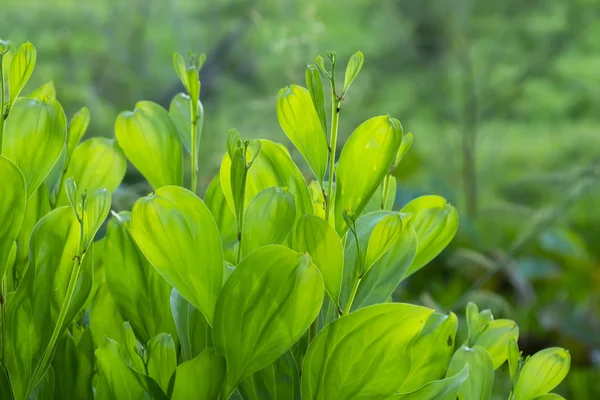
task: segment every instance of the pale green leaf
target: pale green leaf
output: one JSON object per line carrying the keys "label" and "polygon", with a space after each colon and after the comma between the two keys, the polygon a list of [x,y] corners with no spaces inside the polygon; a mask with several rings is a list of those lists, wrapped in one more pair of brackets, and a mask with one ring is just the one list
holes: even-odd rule
{"label": "pale green leaf", "polygon": [[171,335],[165,333],[161,333],[150,340],[147,346],[147,358],[148,356],[147,367],[148,375],[156,381],[164,392],[167,393],[169,386],[169,382],[177,366],[177,353],[175,344]]}
{"label": "pale green leaf", "polygon": [[137,103],[134,110],[120,113],[117,118],[115,125],[115,138],[127,157],[136,168],[148,181],[154,189],[169,185],[182,185],[183,178],[182,149],[178,131],[168,112],[158,104],[148,101],[142,101]]}
{"label": "pale green leaf", "polygon": [[4,156],[14,162],[21,171],[26,181],[28,197],[32,195],[48,175],[60,156],[66,142],[66,119],[61,106],[54,98],[42,97],[37,99],[21,98],[15,103],[5,124],[3,151]]}
{"label": "pale green leaf", "polygon": [[570,368],[571,357],[568,351],[562,348],[555,347],[545,349],[536,353],[528,359],[522,369],[517,382],[514,395],[514,400],[531,400],[548,393],[564,380]]}
{"label": "pale green leaf", "polygon": [[359,73],[364,63],[364,56],[362,52],[358,51],[352,55],[350,59],[346,68],[345,75],[344,87],[343,92],[345,94]]}
{"label": "pale green leaf", "polygon": [[214,220],[205,204],[194,193],[179,187],[170,186],[158,189],[155,194],[142,198],[136,202],[132,210],[130,228],[132,235],[145,257],[156,270],[191,303],[203,313],[209,323],[212,324],[215,307],[223,281],[223,252],[219,232]]}
{"label": "pale green leaf", "polygon": [[413,216],[409,219],[418,236],[418,243],[417,254],[408,272],[408,276],[417,271],[434,258],[448,245],[458,230],[458,214],[456,209],[443,198],[438,196],[429,195],[420,197],[413,200],[401,209],[401,213],[409,213]]}
{"label": "pale green leaf", "polygon": [[14,242],[17,238],[25,214],[27,197],[27,190],[24,178],[17,166],[7,158],[0,156],[0,194],[0,222],[0,262],[0,280],[4,277],[4,273],[8,265],[9,256]]}
{"label": "pale green leaf", "polygon": [[327,167],[328,155],[328,147],[322,122],[316,110],[310,93],[306,88],[296,85],[291,85],[280,90],[278,95],[277,104],[277,116],[282,129],[290,140],[303,156],[319,182],[323,182]]}
{"label": "pale green leaf", "polygon": [[[410,347],[422,329],[432,310],[423,307],[398,303],[376,305],[358,310],[336,320],[323,328],[310,345],[302,365],[302,400],[319,400],[386,399],[395,393],[409,374],[410,368]],[[375,335],[373,327],[378,327]]]}
{"label": "pale green leaf", "polygon": [[223,357],[219,355],[211,348],[208,348],[191,360],[186,361],[178,366],[175,371],[175,379],[172,400],[187,400],[191,399],[200,400],[213,400],[218,399],[225,373],[225,361]]}
{"label": "pale green leaf", "polygon": [[402,128],[399,121],[388,116],[378,116],[370,119],[361,124],[351,135],[342,150],[338,163],[336,173],[335,216],[335,222],[336,230],[341,234],[346,233],[347,227],[343,218],[344,212],[358,216],[361,214],[388,171],[400,146],[402,138]]}
{"label": "pale green leaf", "polygon": [[19,94],[31,76],[35,67],[37,56],[37,52],[34,46],[30,42],[21,44],[12,58],[9,69],[9,106],[13,105]]}
{"label": "pale green leaf", "polygon": [[204,201],[214,218],[219,230],[223,247],[225,260],[230,263],[235,264],[237,255],[236,249],[238,244],[237,233],[237,225],[235,216],[229,207],[223,193],[219,175],[216,175],[209,185],[206,191]]}
{"label": "pale green leaf", "polygon": [[[185,150],[188,154],[192,154],[191,135],[191,108],[190,97],[183,93],[178,93],[171,101],[169,109],[169,113],[177,128],[181,142]],[[198,152],[201,139],[204,119],[204,111],[202,103],[198,101],[197,109],[198,115],[198,119],[196,129],[196,149]]]}
{"label": "pale green leaf", "polygon": [[384,216],[381,220],[377,222],[370,235],[367,248],[363,273],[368,271],[400,238],[403,232],[402,225],[402,219],[399,213],[392,213]]}
{"label": "pale green leaf", "polygon": [[321,123],[324,134],[327,131],[327,121],[325,109],[325,103],[323,86],[320,72],[315,65],[308,65],[305,74],[306,82],[312,101],[313,105]]}
{"label": "pale green leaf", "polygon": [[469,374],[467,378],[463,383],[459,392],[459,400],[470,400],[474,399],[487,400],[491,400],[492,391],[494,380],[494,370],[492,358],[484,348],[480,346],[475,346],[472,348],[462,346],[455,352],[450,363],[446,376],[450,377],[461,371],[467,364],[469,369]]}
{"label": "pale green leaf", "polygon": [[224,392],[226,399],[242,380],[251,374],[269,365],[286,352],[305,332],[316,318],[324,298],[324,284],[320,273],[308,255],[303,255],[282,246],[272,245],[257,250],[244,259],[234,270],[224,286],[216,307],[213,337],[217,351],[226,357],[227,369]]}
{"label": "pale green leaf", "polygon": [[443,379],[431,381],[423,386],[418,390],[414,392],[405,394],[398,394],[389,399],[392,400],[456,400],[460,387],[467,378],[469,373],[469,368],[466,364],[461,371],[450,377]]}
{"label": "pale green leaf", "polygon": [[181,352],[183,361],[187,361],[191,360],[197,356],[208,347],[212,346],[212,331],[205,318],[200,311],[191,304],[174,288],[171,293],[170,300],[171,310],[178,334],[181,347]]}
{"label": "pale green leaf", "polygon": [[519,329],[517,325],[514,321],[505,319],[497,319],[489,322],[483,331],[478,334],[470,343],[473,345],[479,345],[485,348],[491,356],[494,363],[494,369],[498,369],[508,358],[509,345],[509,341],[513,339],[517,341],[519,334]]}

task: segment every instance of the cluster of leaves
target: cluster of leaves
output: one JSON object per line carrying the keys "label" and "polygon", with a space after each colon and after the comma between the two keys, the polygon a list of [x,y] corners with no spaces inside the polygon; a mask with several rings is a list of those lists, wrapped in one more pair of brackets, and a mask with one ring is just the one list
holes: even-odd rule
{"label": "cluster of leaves", "polygon": [[[472,302],[467,309],[468,340],[455,349],[458,318],[422,306],[393,302],[390,297],[398,284],[422,268],[446,247],[458,229],[457,211],[440,196],[423,196],[392,212],[396,184],[393,173],[412,144],[412,134],[405,134],[399,121],[386,115],[368,119],[354,130],[336,162],[334,152],[343,98],[363,66],[363,55],[357,52],[348,62],[342,91],[336,89],[336,53],[329,53],[330,69],[320,57],[306,71],[307,88],[293,85],[280,90],[276,109],[282,129],[304,157],[316,180],[307,183],[284,146],[264,139],[244,140],[236,130],[230,131],[221,167],[202,201],[196,193],[197,156],[203,117],[198,76],[205,57],[192,55],[190,65],[176,53],[175,68],[188,93],[175,95],[169,111],[151,102],[139,102],[133,111],[120,113],[115,125],[115,140],[93,138],[78,144],[90,120],[84,108],[68,123],[51,87],[42,87],[27,97],[18,97],[35,66],[36,50],[29,42],[17,48],[0,41],[1,96],[0,155],[0,247],[2,367],[0,371],[0,392],[2,399],[300,399],[489,399],[496,370],[508,360],[512,400],[561,399],[550,391],[564,379],[570,367],[570,354],[562,348],[548,348],[524,360],[517,346],[518,329],[514,321],[494,319],[489,309],[480,312]],[[96,235],[111,211],[111,194],[124,178],[127,158],[155,190],[137,201],[130,212],[112,213],[103,239]],[[322,76],[330,81],[332,111],[327,119]],[[190,189],[184,188],[184,161],[189,154]]]}

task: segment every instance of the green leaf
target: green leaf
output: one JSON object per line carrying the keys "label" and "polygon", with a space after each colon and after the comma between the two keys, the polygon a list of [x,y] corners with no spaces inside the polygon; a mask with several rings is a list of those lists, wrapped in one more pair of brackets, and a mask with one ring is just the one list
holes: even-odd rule
{"label": "green leaf", "polygon": [[99,286],[92,302],[90,310],[90,329],[95,349],[102,346],[106,337],[112,338],[120,343],[125,343],[123,327],[125,323],[119,312],[115,301],[110,292],[106,283]]}
{"label": "green leaf", "polygon": [[327,131],[327,121],[326,117],[324,93],[321,75],[318,69],[315,65],[308,65],[305,73],[306,79],[306,84],[312,100],[313,105],[321,123],[324,134]]}
{"label": "green leaf", "polygon": [[229,207],[223,193],[219,175],[216,175],[209,185],[206,191],[204,201],[214,218],[219,230],[223,247],[225,260],[231,264],[235,264],[237,255],[236,249],[238,244],[237,233],[237,225],[235,216]]}
{"label": "green leaf", "polygon": [[551,394],[546,394],[535,398],[535,400],[565,400],[564,397],[561,396],[556,394],[550,393]]}
{"label": "green leaf", "polygon": [[458,230],[458,215],[457,210],[442,197],[430,195],[431,196],[424,196],[414,199],[402,208],[401,212],[413,214],[410,221],[416,232],[418,237],[418,243],[417,254],[409,270],[408,276],[420,269],[438,255],[450,242]]}
{"label": "green leaf", "polygon": [[509,341],[513,339],[517,341],[519,334],[519,329],[517,325],[514,321],[505,319],[498,319],[488,323],[483,331],[479,333],[471,343],[475,345],[479,345],[485,348],[492,358],[494,365],[494,369],[498,369],[508,358],[509,345]]}
{"label": "green leaf", "polygon": [[15,163],[22,172],[26,182],[28,197],[32,195],[50,172],[53,166],[58,160],[66,142],[66,119],[61,106],[54,98],[42,97],[37,99],[21,98],[15,103],[5,124],[3,155]]}
{"label": "green leaf", "polygon": [[11,389],[10,384],[9,378],[2,364],[0,364],[0,395],[2,399],[10,400],[14,400]]}
{"label": "green leaf", "polygon": [[402,140],[402,128],[398,120],[385,116],[378,116],[370,119],[361,124],[351,135],[342,150],[337,167],[336,176],[335,215],[335,222],[336,230],[341,234],[346,233],[347,227],[342,217],[344,212],[359,216],[362,212],[387,173],[394,159]]}
{"label": "green leaf", "polygon": [[161,333],[150,340],[147,347],[148,360],[147,365],[148,375],[156,381],[164,392],[167,393],[169,386],[169,382],[177,366],[177,354],[175,344],[171,335],[165,333]]}
{"label": "green leaf", "polygon": [[106,272],[107,285],[114,299],[120,314],[125,320],[130,322],[138,338],[144,343],[160,333],[169,333],[176,336],[176,331],[169,303],[171,288],[146,259],[136,244],[129,230],[130,220],[130,213],[124,212],[113,215],[108,224],[103,258]]}
{"label": "green leaf", "polygon": [[219,355],[211,348],[208,348],[191,360],[186,361],[177,367],[175,373],[175,380],[173,392],[171,400],[187,400],[191,399],[204,400],[213,400],[218,399],[225,373],[225,361],[223,357]]}
{"label": "green leaf", "polygon": [[82,138],[86,132],[89,125],[90,119],[90,112],[86,107],[82,107],[71,119],[69,126],[67,138],[67,161],[70,160],[71,156]]}
{"label": "green leaf", "polygon": [[320,272],[312,263],[309,255],[303,255],[281,246],[273,245],[261,248],[242,260],[225,283],[216,307],[213,337],[217,351],[226,357],[227,369],[224,391],[226,399],[242,380],[251,374],[269,365],[286,352],[305,332],[316,318],[324,298],[324,287]]}
{"label": "green leaf", "polygon": [[53,97],[55,98],[57,97],[54,83],[52,80],[45,83],[41,86],[37,88],[30,93],[26,96],[23,97],[36,98],[45,95],[49,97]]}
{"label": "green leaf", "polygon": [[324,179],[327,167],[328,157],[328,146],[322,121],[317,113],[310,93],[306,88],[296,85],[291,85],[280,90],[278,95],[277,104],[277,116],[282,129],[290,140],[303,156],[306,160],[318,181],[322,183]]}
{"label": "green leaf", "polygon": [[[125,175],[127,165],[125,156],[122,151],[113,140],[99,137],[95,137],[84,142],[75,149],[72,155],[65,177],[74,179],[78,188],[77,199],[86,189],[88,193],[92,193],[103,187],[109,191],[114,192],[122,181]],[[69,204],[66,191],[62,187],[57,198],[57,205],[60,206]]]}
{"label": "green leaf", "polygon": [[447,315],[436,313],[432,313],[412,349],[410,373],[400,389],[400,393],[411,393],[422,387],[427,383],[444,377],[454,350],[454,340],[456,336],[456,331],[458,327],[458,319],[454,313]]}
{"label": "green leaf", "polygon": [[334,228],[322,219],[311,215],[305,215],[297,222],[294,241],[297,252],[308,253],[311,257],[313,262],[321,272],[327,292],[337,306],[339,303],[339,298],[341,289],[344,264],[344,257],[342,243]]}
{"label": "green leaf", "polygon": [[12,58],[9,69],[9,107],[12,107],[19,94],[31,76],[35,67],[37,56],[37,52],[34,46],[31,43],[27,42],[20,45],[18,49]]}
{"label": "green leaf", "polygon": [[413,140],[413,136],[410,132],[404,135],[403,136],[402,143],[399,149],[394,162],[392,166],[392,170],[397,170],[398,166],[404,157],[408,152],[412,146]]}
{"label": "green leaf", "polygon": [[449,377],[455,375],[467,365],[469,369],[469,374],[467,378],[463,383],[459,392],[459,400],[469,400],[474,399],[487,400],[491,399],[492,391],[494,380],[494,370],[492,358],[484,348],[480,346],[476,346],[469,348],[463,346],[455,352],[450,363],[446,376]]}
{"label": "green leaf", "polygon": [[469,368],[466,364],[461,371],[450,377],[430,382],[426,384],[418,390],[414,392],[406,394],[398,394],[389,399],[392,400],[456,400],[460,387],[467,378],[469,373]]}
{"label": "green leaf", "polygon": [[298,368],[292,352],[288,351],[284,355],[268,366],[256,372],[244,380],[238,389],[244,399],[249,400],[300,400],[300,380]]}
{"label": "green leaf", "polygon": [[31,400],[54,400],[55,386],[55,374],[53,368],[49,367],[39,383],[37,385],[32,393],[29,398]]}
{"label": "green leaf", "polygon": [[239,132],[235,129],[230,129],[228,132],[227,143],[226,143],[228,154],[230,158],[234,155],[236,150],[241,147],[243,146],[243,144],[241,136]]}
{"label": "green leaf", "polygon": [[214,311],[223,281],[223,252],[218,229],[210,212],[204,203],[193,193],[183,188],[170,186],[157,189],[156,194],[142,198],[136,202],[132,210],[130,228],[133,237],[146,258],[163,277],[197,308],[201,311],[212,326]]}
{"label": "green leaf", "polygon": [[[42,355],[49,345],[53,330],[58,322],[59,311],[65,300],[66,291],[79,245],[79,223],[70,207],[62,207],[54,210],[40,220],[31,234],[30,249],[31,258],[26,275],[8,304],[6,312],[7,330],[7,353],[6,364],[16,399],[22,399],[30,388],[37,383],[32,381],[36,369],[43,373],[49,364],[42,364]],[[65,319],[60,328],[61,331],[70,325],[86,301],[92,287],[92,257],[85,257]]]}
{"label": "green leaf", "polygon": [[522,360],[521,353],[518,348],[517,339],[510,339],[508,343],[508,359],[509,371],[510,377],[512,382],[516,382],[517,378],[517,374]]}
{"label": "green leaf", "polygon": [[354,54],[351,57],[346,68],[345,75],[345,79],[343,93],[346,94],[348,90],[352,83],[359,73],[364,63],[364,55],[359,51]]}
{"label": "green leaf", "polygon": [[16,240],[17,246],[17,253],[15,263],[15,269],[13,272],[15,279],[21,280],[28,265],[29,253],[29,243],[32,230],[38,221],[51,210],[48,195],[48,191],[45,183],[42,183],[32,196],[28,199],[23,220]]}
{"label": "green leaf", "polygon": [[402,219],[399,213],[390,213],[392,214],[385,215],[374,227],[369,238],[366,254],[364,272],[368,271],[400,238],[403,232],[402,225]]}
{"label": "green leaf", "polygon": [[119,145],[127,157],[136,168],[148,181],[154,189],[169,185],[176,185],[181,186],[183,180],[182,149],[178,131],[168,112],[158,104],[148,101],[142,101],[137,103],[135,108],[132,112],[128,111],[119,114],[115,124],[115,135]]}
{"label": "green leaf", "polygon": [[[400,237],[395,243],[371,268],[363,277],[353,303],[352,310],[356,310],[363,307],[384,302],[389,298],[397,286],[405,277],[415,255],[417,244],[417,237],[410,223],[403,223]],[[349,235],[346,242],[344,259],[345,263],[340,305],[345,307],[355,280],[360,276],[360,266],[364,265],[367,248],[371,234],[377,224],[384,218],[392,213],[385,210],[361,216],[356,222],[356,226],[359,242],[361,261],[357,265],[357,250],[354,235]]]}
{"label": "green leaf", "polygon": [[[362,399],[386,399],[395,393],[409,374],[410,368],[410,347],[422,329],[426,320],[433,311],[423,307],[398,303],[390,303],[372,306],[351,313],[334,321],[323,328],[312,342],[304,359],[302,370],[302,399],[309,400],[334,399],[339,400]],[[377,327],[377,333],[373,335],[373,327]]]}
{"label": "green leaf", "polygon": [[92,386],[93,364],[93,353],[94,349],[90,329],[86,328],[78,343],[70,333],[66,333],[58,343],[56,353],[52,363],[53,369],[57,371],[55,378],[55,386],[54,399],[63,399],[74,398],[84,400],[89,400],[93,399]]}
{"label": "green leaf", "polygon": [[[282,187],[287,187],[289,192],[294,196],[297,218],[306,214],[313,214],[312,200],[303,176],[283,146],[267,140],[260,140],[261,145],[260,153],[249,170],[246,183],[245,206],[246,208],[256,194],[265,189],[273,186]],[[236,209],[231,184],[231,158],[227,153],[222,160],[220,171],[220,179],[224,195],[232,211]]]}
{"label": "green leaf", "polygon": [[0,156],[0,191],[1,194],[0,199],[0,222],[0,281],[4,276],[5,272],[13,244],[17,237],[25,214],[27,197],[27,190],[24,178],[17,166],[7,158]]}
{"label": "green leaf", "polygon": [[122,327],[122,336],[120,336],[121,340],[119,342],[121,349],[121,355],[126,364],[134,370],[140,373],[146,373],[145,352],[146,350],[138,340],[129,322],[125,322]]}
{"label": "green leaf", "polygon": [[86,202],[87,203],[83,214],[83,222],[84,232],[83,236],[84,250],[88,248],[94,239],[96,233],[105,221],[111,206],[111,195],[109,191],[104,188],[100,188],[87,197]]}
{"label": "green leaf", "polygon": [[[191,135],[191,110],[190,97],[183,93],[178,93],[172,100],[170,104],[169,113],[177,128],[180,140],[185,150],[188,154],[192,154]],[[198,121],[196,129],[196,150],[199,151],[204,119],[204,111],[202,103],[199,100],[197,104],[198,116]]]}
{"label": "green leaf", "polygon": [[187,73],[186,75],[187,67],[184,57],[180,54],[178,53],[174,53],[173,56],[173,60],[174,68],[184,87],[188,90]]}
{"label": "green leaf", "polygon": [[528,400],[537,398],[548,393],[564,380],[569,370],[571,361],[570,353],[562,348],[555,347],[545,349],[536,353],[527,360],[524,365],[516,385],[514,397],[515,400]]}
{"label": "green leaf", "polygon": [[285,188],[272,187],[263,190],[256,195],[249,204],[245,214],[242,237],[242,256],[245,257],[252,252],[267,245],[274,244],[282,244],[286,239],[292,230],[296,217],[296,213],[294,199],[291,193]]}
{"label": "green leaf", "polygon": [[175,289],[173,289],[170,298],[170,304],[180,343],[183,362],[191,360],[197,356],[204,350],[212,345],[212,331],[205,318],[200,311],[191,304]]}
{"label": "green leaf", "polygon": [[99,384],[96,393],[96,398],[109,398],[123,400],[137,400],[141,399],[164,400],[168,400],[167,396],[163,393],[157,383],[149,377],[139,373],[130,368],[122,359],[119,344],[110,338],[106,338],[104,345],[96,350],[95,355],[101,373],[99,380],[104,381],[104,384]]}

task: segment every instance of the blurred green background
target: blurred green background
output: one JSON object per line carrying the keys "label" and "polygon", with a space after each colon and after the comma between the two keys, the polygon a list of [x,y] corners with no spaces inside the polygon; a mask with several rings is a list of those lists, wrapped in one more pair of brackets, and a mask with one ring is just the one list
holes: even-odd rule
{"label": "blurred green background", "polygon": [[[88,136],[113,136],[113,122],[120,111],[133,109],[137,100],[153,100],[166,107],[181,87],[172,65],[172,52],[205,52],[209,58],[201,74],[205,120],[200,164],[201,187],[205,188],[220,165],[227,129],[236,127],[245,137],[269,138],[289,145],[276,120],[275,103],[278,90],[290,83],[304,84],[304,67],[320,54],[336,49],[340,66],[358,49],[365,54],[365,66],[346,98],[341,114],[339,151],[345,139],[360,122],[374,115],[389,114],[401,119],[405,130],[414,132],[414,145],[398,174],[397,208],[421,193],[442,194],[458,207],[462,224],[456,240],[424,273],[417,274],[398,290],[397,299],[418,302],[462,315],[467,300],[476,300],[481,308],[490,307],[496,316],[515,318],[521,327],[521,346],[527,355],[552,344],[569,348],[573,356],[573,370],[561,390],[572,399],[600,399],[600,185],[600,0],[378,0],[321,1],[317,0],[112,0],[83,2],[76,0],[0,0],[0,35],[18,44],[29,39],[38,49],[38,64],[26,91],[53,80],[59,98],[69,117],[85,104],[93,114]],[[150,191],[131,167],[124,186],[117,194],[117,208],[129,208],[135,194]],[[299,165],[306,167],[297,152],[292,152]]]}

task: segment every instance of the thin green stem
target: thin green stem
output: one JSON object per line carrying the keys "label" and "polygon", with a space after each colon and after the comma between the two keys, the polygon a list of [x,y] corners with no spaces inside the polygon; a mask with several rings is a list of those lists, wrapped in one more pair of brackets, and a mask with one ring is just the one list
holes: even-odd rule
{"label": "thin green stem", "polygon": [[335,83],[332,76],[332,119],[329,146],[329,165],[328,188],[327,195],[325,200],[326,204],[326,220],[329,221],[329,219],[331,208],[331,203],[333,200],[333,185],[334,177],[335,157],[337,141],[339,117],[340,105],[340,101],[337,96],[335,90]]}
{"label": "thin green stem", "polygon": [[242,253],[242,235],[244,222],[245,204],[245,195],[246,187],[247,173],[248,169],[246,167],[242,181],[242,196],[238,212],[238,248],[236,260],[236,266],[241,261]]}
{"label": "thin green stem", "polygon": [[358,276],[353,285],[351,293],[345,308],[341,316],[347,315],[350,313],[352,306],[358,290],[358,288],[362,280],[363,276],[362,268],[361,264],[360,247],[358,237],[356,233],[355,228],[349,230],[354,234],[356,246],[356,269],[358,273]]}
{"label": "thin green stem", "polygon": [[388,193],[390,180],[391,180],[391,175],[387,174],[384,179],[383,184],[383,189],[381,207],[382,210],[386,210],[385,209],[387,202]]}
{"label": "thin green stem", "polygon": [[4,84],[3,61],[3,54],[0,54],[0,155],[2,154],[3,148],[4,124],[5,118],[4,114],[5,110],[5,89]]}
{"label": "thin green stem", "polygon": [[196,143],[197,127],[198,122],[197,109],[192,103],[194,100],[190,98],[191,116],[191,191],[196,194],[197,184],[197,179],[198,167],[197,163],[198,159]]}
{"label": "thin green stem", "polygon": [[2,334],[2,361],[6,366],[6,306],[6,293],[5,282],[4,275],[0,281],[0,302],[1,312]]}
{"label": "thin green stem", "polygon": [[[82,261],[86,253],[84,238],[84,218],[79,218],[80,228],[80,238],[79,247],[73,261],[73,267],[69,279],[64,299],[55,325],[50,339],[33,373],[27,389],[25,398],[29,398],[32,393],[45,372],[46,365],[49,361],[55,345],[61,332],[61,328],[64,322],[74,293],[81,268]],[[85,200],[82,200],[82,214],[85,209]]]}

